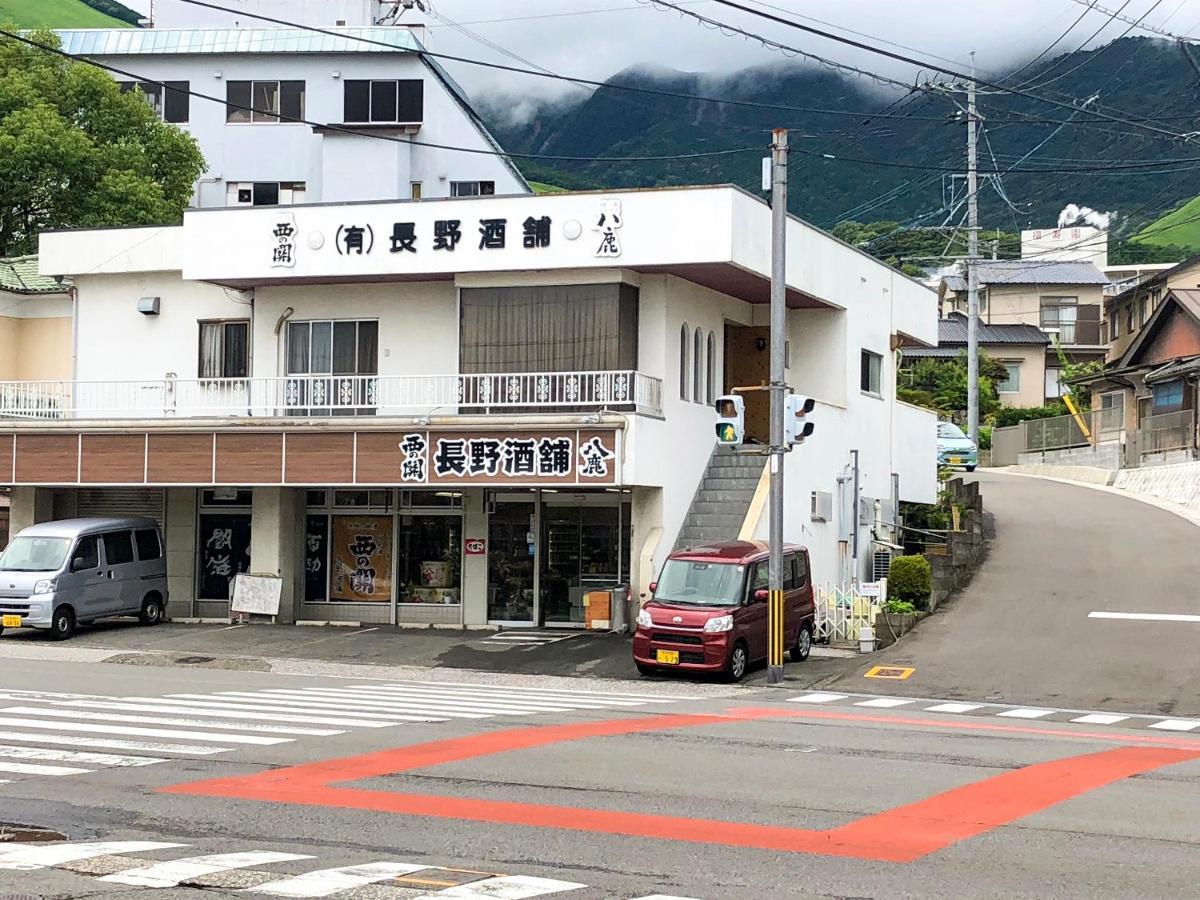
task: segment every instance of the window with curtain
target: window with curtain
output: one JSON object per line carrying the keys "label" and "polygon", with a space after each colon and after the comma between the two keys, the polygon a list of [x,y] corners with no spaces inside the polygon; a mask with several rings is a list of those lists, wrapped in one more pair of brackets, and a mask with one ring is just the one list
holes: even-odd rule
{"label": "window with curtain", "polygon": [[716,355],[715,336],[714,332],[710,331],[707,340],[707,401],[709,405],[714,405],[716,397]]}
{"label": "window with curtain", "polygon": [[504,288],[469,288],[461,290],[460,363],[462,374],[608,371],[637,369],[637,289],[629,285],[599,284]]}
{"label": "window with curtain", "polygon": [[692,396],[695,403],[704,403],[705,391],[703,379],[704,375],[704,354],[702,330],[697,326],[693,338],[693,387]]}
{"label": "window with curtain", "polygon": [[198,377],[202,379],[235,378],[246,378],[249,374],[249,321],[230,321],[206,322],[200,321]]}
{"label": "window with curtain", "polygon": [[682,325],[680,339],[680,386],[679,391],[681,400],[685,401],[689,400],[689,382],[690,378],[689,355],[690,344],[689,337],[689,329],[686,322]]}
{"label": "window with curtain", "polygon": [[289,406],[305,407],[311,413],[335,408],[335,414],[370,414],[374,403],[374,379],[348,378],[339,380],[336,376],[372,376],[378,374],[378,322],[373,320],[326,320],[289,323],[287,334],[287,375],[292,376],[332,375],[329,379],[296,379],[289,387]]}

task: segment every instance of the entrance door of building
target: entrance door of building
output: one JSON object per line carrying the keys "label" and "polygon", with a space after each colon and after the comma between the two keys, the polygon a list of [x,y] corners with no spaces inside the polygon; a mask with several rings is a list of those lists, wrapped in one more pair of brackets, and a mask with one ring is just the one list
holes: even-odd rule
{"label": "entrance door of building", "polygon": [[488,576],[488,621],[494,624],[532,626],[538,619],[536,584],[539,527],[536,495],[531,493],[526,497],[497,497],[489,519]]}
{"label": "entrance door of building", "polygon": [[[770,329],[766,327],[743,326],[730,323],[725,324],[724,380],[724,394],[736,387],[767,385],[770,376],[769,347]],[[766,390],[744,393],[746,441],[762,443],[769,443],[769,397]]]}

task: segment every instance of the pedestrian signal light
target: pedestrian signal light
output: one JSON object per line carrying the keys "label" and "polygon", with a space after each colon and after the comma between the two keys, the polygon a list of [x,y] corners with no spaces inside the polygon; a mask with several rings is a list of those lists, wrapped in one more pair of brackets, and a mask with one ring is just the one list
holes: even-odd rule
{"label": "pedestrian signal light", "polygon": [[816,427],[811,415],[815,407],[815,400],[811,397],[791,393],[787,398],[784,421],[785,443],[799,444],[812,434]]}
{"label": "pedestrian signal light", "polygon": [[743,443],[744,435],[744,401],[742,397],[737,395],[724,395],[717,398],[714,405],[718,416],[718,420],[715,427],[716,435],[719,444],[728,445],[739,445]]}

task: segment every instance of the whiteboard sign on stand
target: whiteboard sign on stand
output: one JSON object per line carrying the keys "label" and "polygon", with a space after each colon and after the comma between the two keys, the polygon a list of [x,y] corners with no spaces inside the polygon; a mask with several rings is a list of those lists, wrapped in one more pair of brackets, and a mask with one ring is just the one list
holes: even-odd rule
{"label": "whiteboard sign on stand", "polygon": [[273,620],[278,614],[282,591],[282,580],[279,576],[239,573],[235,578],[230,608],[231,616],[236,614],[239,620],[247,621],[251,615],[269,616]]}

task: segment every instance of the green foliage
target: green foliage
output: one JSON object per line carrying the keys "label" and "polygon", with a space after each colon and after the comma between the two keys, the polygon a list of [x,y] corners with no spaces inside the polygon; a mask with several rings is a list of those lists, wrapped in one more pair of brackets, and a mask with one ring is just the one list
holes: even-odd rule
{"label": "green foliage", "polygon": [[[944,416],[964,415],[967,407],[967,351],[963,351],[953,359],[937,358],[919,358],[902,367],[898,397],[903,401],[934,410]],[[980,413],[983,418],[1001,409],[997,385],[1008,376],[1004,365],[980,352],[979,357],[980,389]]]}
{"label": "green foliage", "polygon": [[[123,94],[108,73],[64,59],[5,38],[0,41],[0,257],[36,252],[39,231],[59,228],[125,226],[177,223],[192,196],[194,185],[205,163],[192,136],[159,120],[140,93]],[[38,31],[31,37],[43,45],[58,47],[58,39],[52,32]]]}
{"label": "green foliage", "polygon": [[23,28],[104,28],[125,27],[127,22],[83,0],[0,0],[0,22],[11,22]]}
{"label": "green foliage", "polygon": [[894,615],[908,615],[916,612],[916,606],[909,601],[893,599],[888,599],[883,605],[883,612]]}
{"label": "green foliage", "polygon": [[993,427],[988,425],[981,425],[979,428],[979,450],[990,450],[992,446],[992,437]]}
{"label": "green foliage", "polygon": [[1190,199],[1160,218],[1152,222],[1135,235],[1130,239],[1144,246],[1164,248],[1172,246],[1188,248],[1189,254],[1200,250],[1200,195]]}
{"label": "green foliage", "polygon": [[1194,246],[1185,246],[1175,243],[1166,243],[1159,246],[1142,242],[1135,237],[1128,240],[1110,239],[1108,257],[1109,265],[1149,264],[1154,263],[1177,263],[1195,254],[1200,248],[1200,241]]}
{"label": "green foliage", "polygon": [[1091,397],[1090,387],[1068,384],[1073,379],[1103,372],[1104,365],[1101,360],[1090,360],[1078,363],[1066,362],[1062,367],[1061,380],[1066,386],[1067,391],[1076,407],[1080,411],[1086,411],[1090,409]]}
{"label": "green foliage", "polygon": [[80,0],[85,4],[95,10],[136,27],[142,16],[136,11],[115,0]]}
{"label": "green foliage", "polygon": [[529,185],[535,194],[549,194],[566,192],[567,189],[556,185],[535,181],[528,181]]}
{"label": "green foliage", "polygon": [[[908,228],[896,221],[876,221],[868,223],[846,220],[838,223],[830,230],[833,235],[910,274],[923,275],[924,269],[948,264],[967,253],[967,233],[933,229]],[[999,258],[1016,258],[1020,256],[1020,238],[1018,233],[987,230],[980,235],[981,254],[990,255],[994,243]]]}
{"label": "green foliage", "polygon": [[996,427],[1008,427],[1020,423],[1018,422],[1063,416],[1068,414],[1065,404],[1060,402],[1049,405],[1036,407],[1004,407],[995,412],[994,421]]}
{"label": "green foliage", "polygon": [[914,555],[896,557],[891,560],[888,577],[888,586],[890,599],[909,602],[920,609],[927,608],[929,598],[932,592],[932,572],[930,563],[924,556]]}

